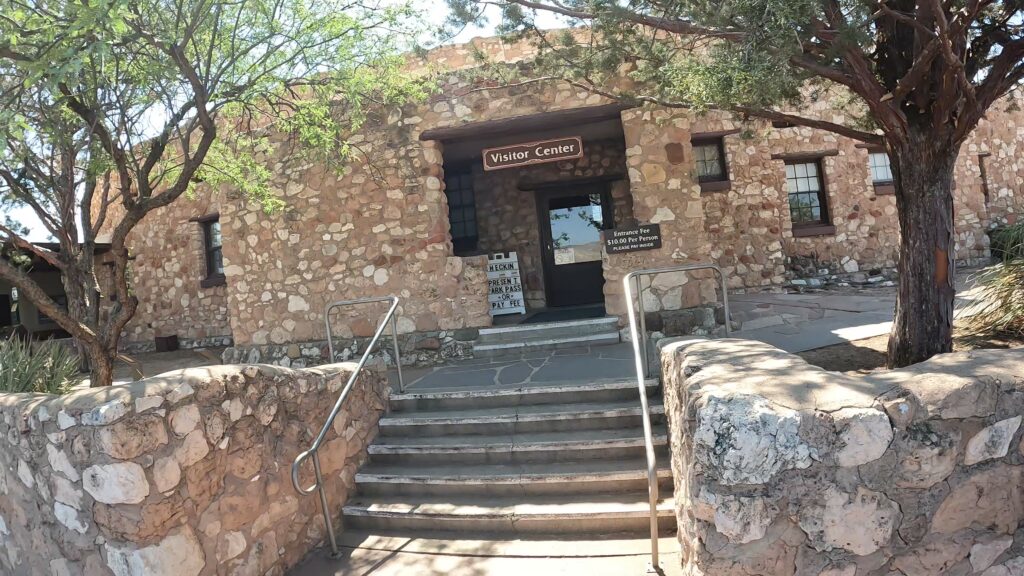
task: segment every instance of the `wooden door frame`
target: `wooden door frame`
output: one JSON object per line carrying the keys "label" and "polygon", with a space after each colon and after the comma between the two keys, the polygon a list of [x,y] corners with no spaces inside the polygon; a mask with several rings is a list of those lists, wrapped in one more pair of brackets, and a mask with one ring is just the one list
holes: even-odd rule
{"label": "wooden door frame", "polygon": [[[539,230],[542,271],[545,296],[545,307],[552,307],[549,296],[552,292],[551,284],[554,268],[554,257],[553,248],[548,248],[552,245],[551,230],[548,211],[548,201],[554,198],[580,196],[596,193],[601,194],[602,209],[603,231],[614,227],[614,210],[609,181],[596,181],[590,180],[585,182],[568,181],[561,183],[546,185],[534,191]],[[594,191],[585,192],[589,189]]]}

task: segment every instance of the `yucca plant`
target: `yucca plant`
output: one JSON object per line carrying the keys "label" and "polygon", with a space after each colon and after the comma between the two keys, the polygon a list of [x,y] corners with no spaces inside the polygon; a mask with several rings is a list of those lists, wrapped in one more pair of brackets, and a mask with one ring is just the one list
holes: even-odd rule
{"label": "yucca plant", "polygon": [[58,394],[63,394],[69,391],[73,383],[73,378],[79,373],[79,358],[77,353],[70,347],[51,342],[32,343],[16,338],[0,341],[0,392],[32,392]]}
{"label": "yucca plant", "polygon": [[1021,258],[1024,258],[1024,224],[1016,224],[993,230],[990,234],[991,242],[990,241],[992,255],[1004,261]]}
{"label": "yucca plant", "polygon": [[1024,224],[1018,224],[993,231],[991,235],[993,255],[999,257],[1002,261],[979,272],[974,278],[977,289],[977,301],[968,308],[963,324],[964,331],[971,336],[983,336],[1004,335],[1016,337],[1024,337]]}

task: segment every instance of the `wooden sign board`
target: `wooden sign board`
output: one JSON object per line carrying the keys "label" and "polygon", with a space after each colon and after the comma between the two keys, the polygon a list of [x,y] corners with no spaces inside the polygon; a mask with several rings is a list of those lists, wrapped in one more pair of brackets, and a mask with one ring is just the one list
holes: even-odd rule
{"label": "wooden sign board", "polygon": [[488,171],[579,158],[583,157],[582,137],[576,136],[484,149],[482,153],[483,159],[483,168]]}
{"label": "wooden sign board", "polygon": [[487,271],[488,285],[488,297],[492,316],[510,314],[526,314],[518,260],[517,252],[489,254]]}
{"label": "wooden sign board", "polygon": [[621,253],[655,249],[662,247],[662,238],[659,224],[646,224],[633,227],[609,230],[605,231],[605,248],[607,254]]}

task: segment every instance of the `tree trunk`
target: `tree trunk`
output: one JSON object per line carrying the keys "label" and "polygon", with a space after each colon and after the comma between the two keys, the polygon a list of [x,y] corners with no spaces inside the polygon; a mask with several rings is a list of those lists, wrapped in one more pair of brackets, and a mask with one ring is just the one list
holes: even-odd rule
{"label": "tree trunk", "polygon": [[90,387],[94,388],[98,387],[109,386],[113,383],[114,354],[109,354],[102,345],[94,345],[90,343],[84,346],[88,358],[90,370]]}
{"label": "tree trunk", "polygon": [[955,289],[953,198],[952,194],[953,170],[959,147],[949,143],[935,134],[925,131],[912,134],[906,146],[890,151],[900,226],[899,283],[894,319],[888,346],[888,366],[892,368],[905,366],[923,361],[934,355],[952,351],[952,326]]}

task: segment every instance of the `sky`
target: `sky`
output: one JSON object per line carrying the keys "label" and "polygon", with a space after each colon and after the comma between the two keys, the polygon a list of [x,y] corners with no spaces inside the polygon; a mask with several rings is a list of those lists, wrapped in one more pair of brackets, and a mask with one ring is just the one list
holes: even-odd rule
{"label": "sky", "polygon": [[[485,26],[468,26],[457,35],[445,44],[452,44],[465,43],[475,37],[494,36],[494,27],[498,22],[499,16],[498,7],[489,4],[485,13],[489,20]],[[28,240],[35,242],[52,240],[31,208],[23,207],[8,212],[14,221],[23,224],[29,229]],[[430,23],[438,27],[442,25],[447,15],[447,9],[438,9],[439,4],[443,7],[443,3],[436,0],[415,0],[423,9]],[[537,19],[538,25],[542,28],[551,28],[563,26],[553,14],[540,14]],[[183,198],[179,201],[189,201]]]}

